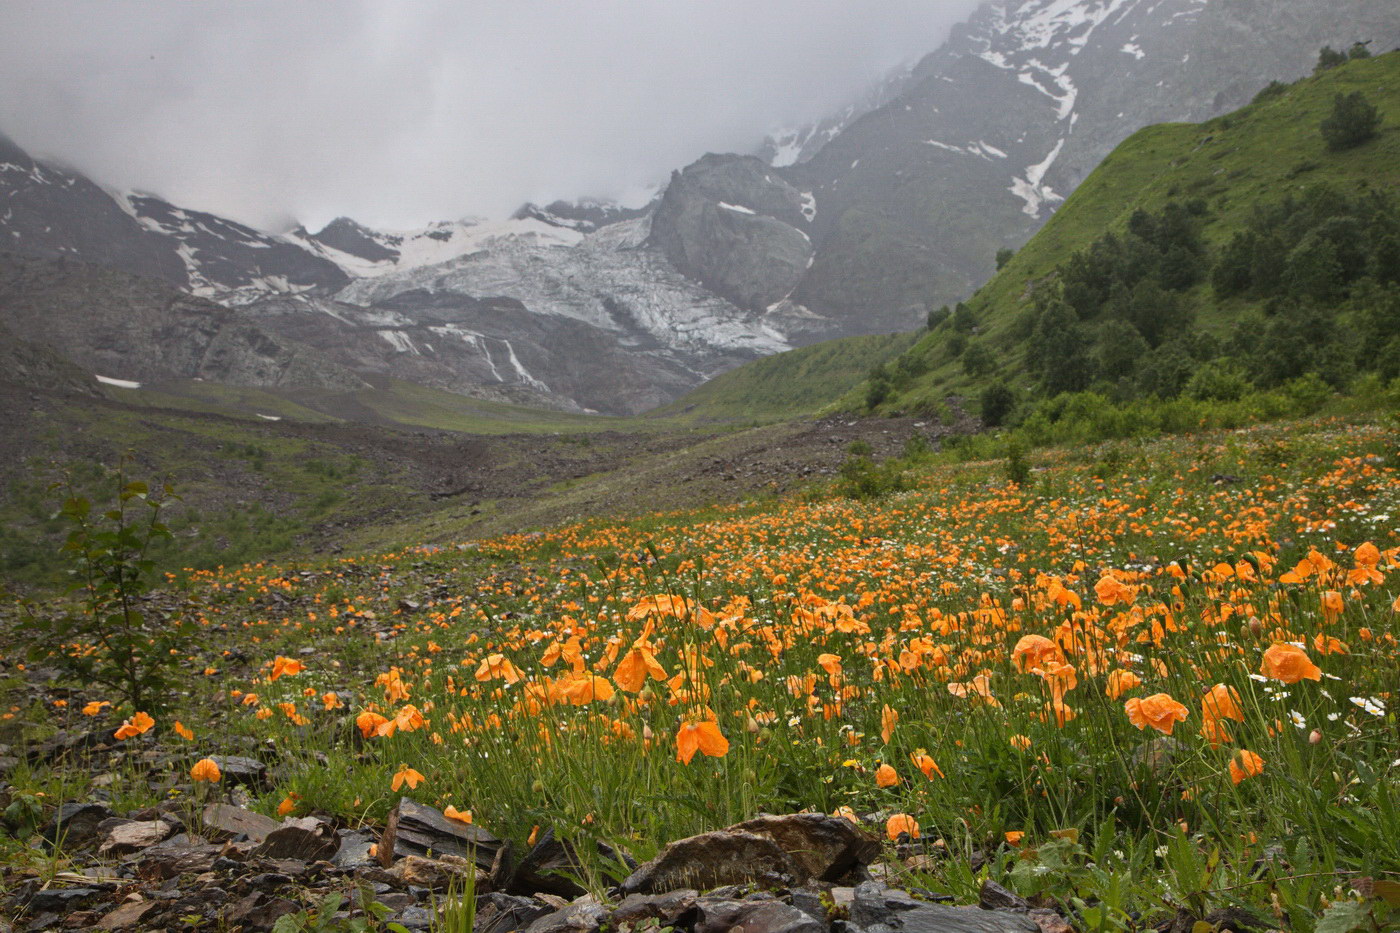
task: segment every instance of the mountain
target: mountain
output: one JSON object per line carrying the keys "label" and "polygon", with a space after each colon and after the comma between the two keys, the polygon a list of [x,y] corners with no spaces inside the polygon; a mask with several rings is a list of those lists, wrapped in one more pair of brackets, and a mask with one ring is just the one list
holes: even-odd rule
{"label": "mountain", "polygon": [[[1234,400],[1256,390],[1312,395],[1400,377],[1400,132],[1400,51],[1347,63],[1289,85],[1275,83],[1242,110],[1199,124],[1164,124],[1143,129],[1118,146],[991,281],[950,316],[935,315],[916,345],[877,368],[875,376],[843,400],[845,408],[891,412],[936,413],[949,397],[979,397],[992,386],[1005,386],[1004,406],[1018,405],[1025,419],[1067,408],[1055,398],[1087,389],[1122,405],[1163,399]],[[1357,94],[1377,109],[1380,131],[1345,148],[1332,148],[1321,130],[1341,97]]]}
{"label": "mountain", "polygon": [[1400,7],[1365,0],[1115,0],[990,0],[938,50],[920,62],[891,101],[855,119],[803,162],[776,171],[787,184],[812,195],[813,262],[789,300],[826,325],[828,335],[881,332],[915,326],[928,309],[964,298],[991,275],[996,251],[1024,243],[1114,146],[1137,129],[1156,122],[1204,120],[1243,105],[1272,78],[1292,79],[1308,72],[1324,42],[1344,48],[1361,39],[1379,51],[1400,45]]}
{"label": "mountain", "polygon": [[178,290],[158,280],[126,273],[109,267],[66,259],[42,259],[0,252],[0,325],[20,340],[45,347],[82,368],[89,383],[95,378],[117,385],[186,378],[199,378],[234,385],[340,388],[362,387],[364,381],[309,349],[257,326],[243,313]]}

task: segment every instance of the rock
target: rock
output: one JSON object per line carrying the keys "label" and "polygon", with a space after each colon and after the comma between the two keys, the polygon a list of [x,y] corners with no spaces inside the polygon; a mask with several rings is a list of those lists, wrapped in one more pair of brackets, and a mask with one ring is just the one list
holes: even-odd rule
{"label": "rock", "polygon": [[371,834],[349,830],[342,830],[338,833],[340,846],[330,860],[331,864],[340,869],[353,869],[378,863],[370,853],[375,843]]}
{"label": "rock", "polygon": [[434,914],[425,908],[418,906],[410,906],[402,909],[386,919],[392,922],[397,923],[410,930],[427,930],[431,928],[435,919]]}
{"label": "rock", "polygon": [[288,818],[279,826],[268,833],[261,844],[253,852],[253,856],[274,859],[297,859],[312,861],[331,858],[338,850],[340,843],[332,826],[328,821],[314,817]]}
{"label": "rock", "polygon": [[205,830],[214,838],[223,838],[243,836],[260,844],[270,833],[278,828],[281,824],[267,816],[243,808],[221,803],[212,803],[203,810],[202,818]]}
{"label": "rock", "polygon": [[[515,868],[506,887],[508,893],[523,895],[546,893],[572,899],[585,893],[585,889],[574,880],[584,870],[569,841],[557,839],[552,828],[547,830]],[[637,864],[603,843],[597,843],[598,854],[606,861],[620,862],[634,870]],[[603,878],[611,885],[619,884],[620,878],[604,874]]]}
{"label": "rock", "polygon": [[609,912],[600,905],[590,900],[583,900],[538,918],[525,928],[526,933],[597,933],[609,920]]}
{"label": "rock", "polygon": [[731,930],[743,933],[825,933],[826,924],[791,906],[776,900],[737,900],[702,898],[697,903],[698,918],[693,928],[695,933],[724,933]]}
{"label": "rock", "polygon": [[37,911],[70,911],[83,901],[103,893],[100,889],[89,887],[70,887],[68,888],[50,888],[36,892],[29,902],[29,909]]}
{"label": "rock", "polygon": [[98,838],[98,825],[114,815],[106,806],[93,802],[82,803],[70,802],[62,805],[50,820],[39,830],[44,839],[66,848],[81,846]]}
{"label": "rock", "polygon": [[799,880],[801,871],[793,858],[772,839],[766,836],[725,830],[696,835],[670,843],[652,860],[640,867],[619,886],[622,894],[663,892],[686,887],[708,889],[730,884],[754,882],[773,885],[785,885]]}
{"label": "rock", "polygon": [[222,914],[221,919],[226,926],[236,927],[253,930],[269,930],[283,915],[299,911],[298,906],[290,900],[272,896],[264,892],[253,891],[233,904]]}
{"label": "rock", "polygon": [[792,856],[807,879],[836,883],[859,867],[868,864],[878,856],[881,845],[876,837],[848,820],[819,813],[799,813],[781,816],[763,816],[731,826],[730,831],[746,832],[770,837]]}
{"label": "rock", "polygon": [[195,845],[180,847],[169,846],[162,844],[145,849],[135,867],[136,875],[146,881],[160,881],[186,874],[205,872],[214,868],[226,847],[216,844]]}
{"label": "rock", "polygon": [[829,897],[829,892],[818,887],[808,886],[793,889],[790,893],[791,902],[793,906],[809,916],[823,922],[827,921],[827,911],[824,901],[824,895]]}
{"label": "rock", "polygon": [[1010,912],[950,907],[922,902],[902,891],[891,889],[878,882],[865,882],[856,886],[848,927],[869,932],[890,930],[914,933],[1039,933],[1039,927],[1027,918]]}
{"label": "rock", "polygon": [[979,895],[979,905],[985,909],[995,909],[1025,911],[1031,909],[1029,902],[1004,887],[987,878],[982,884]]}
{"label": "rock", "polygon": [[224,756],[214,755],[213,759],[218,766],[224,782],[233,785],[263,786],[267,783],[267,766],[256,759],[240,756]]}
{"label": "rock", "polygon": [[449,855],[436,859],[408,855],[399,860],[389,871],[398,883],[404,886],[425,888],[435,890],[446,890],[455,880],[458,884],[471,877],[472,883],[485,886],[486,873],[480,870],[468,859]]}
{"label": "rock", "polygon": [[811,880],[835,882],[870,862],[879,852],[878,839],[845,819],[813,813],[778,816],[764,816],[740,823],[718,832],[707,833],[670,843],[650,862],[636,870],[621,886],[623,894],[659,892],[682,887],[709,888],[752,881],[801,884]]}
{"label": "rock", "polygon": [[677,919],[695,907],[699,892],[693,889],[681,889],[661,894],[631,894],[624,898],[613,911],[612,918],[614,924],[638,924],[652,919],[661,921],[661,926],[674,926]]}
{"label": "rock", "polygon": [[1040,933],[1074,933],[1074,927],[1056,911],[1044,908],[1036,908],[1029,911],[1027,917],[1039,927]]}
{"label": "rock", "polygon": [[126,855],[146,849],[167,838],[173,831],[172,825],[162,820],[126,822],[109,829],[105,839],[98,851],[102,854]]}
{"label": "rock", "polygon": [[390,867],[396,858],[411,854],[427,857],[450,855],[473,859],[478,867],[489,873],[502,842],[478,826],[450,820],[439,810],[404,798],[390,815],[378,845],[378,857],[385,868]]}
{"label": "rock", "polygon": [[478,898],[476,906],[475,933],[507,933],[525,928],[541,917],[553,912],[551,908],[537,900],[530,898],[513,896],[501,893],[489,893]]}
{"label": "rock", "polygon": [[135,929],[144,916],[159,905],[154,901],[133,901],[122,905],[103,916],[98,925],[99,929],[113,931]]}

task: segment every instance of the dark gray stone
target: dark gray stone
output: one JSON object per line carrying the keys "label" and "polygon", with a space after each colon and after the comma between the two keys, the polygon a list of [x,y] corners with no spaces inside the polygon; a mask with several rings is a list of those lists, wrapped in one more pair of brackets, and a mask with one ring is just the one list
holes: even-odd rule
{"label": "dark gray stone", "polygon": [[478,897],[476,907],[475,933],[508,933],[526,928],[536,920],[555,911],[551,907],[533,898],[511,896],[503,893],[490,893]]}
{"label": "dark gray stone", "polygon": [[905,892],[889,888],[878,882],[865,882],[856,886],[848,928],[866,933],[884,933],[888,931],[907,931],[911,933],[1040,933],[1039,926],[1024,916],[1009,912],[945,906],[927,903],[914,898]]}

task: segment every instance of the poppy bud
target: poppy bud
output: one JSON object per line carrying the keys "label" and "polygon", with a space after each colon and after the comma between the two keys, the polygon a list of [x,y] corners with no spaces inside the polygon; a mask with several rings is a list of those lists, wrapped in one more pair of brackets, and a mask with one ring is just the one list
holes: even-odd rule
{"label": "poppy bud", "polygon": [[1322,739],[1322,735],[1319,730],[1313,729],[1308,738],[1309,744],[1315,745],[1320,743]]}
{"label": "poppy bud", "polygon": [[539,795],[544,793],[545,789],[543,782],[539,780],[535,780],[531,786],[532,793]]}
{"label": "poppy bud", "polygon": [[1257,638],[1263,633],[1264,627],[1262,621],[1256,616],[1251,616],[1248,621],[1249,631]]}

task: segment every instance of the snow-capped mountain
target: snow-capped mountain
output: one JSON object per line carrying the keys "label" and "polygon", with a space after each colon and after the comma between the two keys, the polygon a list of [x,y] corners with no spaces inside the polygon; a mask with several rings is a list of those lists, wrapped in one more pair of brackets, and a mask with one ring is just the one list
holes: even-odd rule
{"label": "snow-capped mountain", "polygon": [[1206,119],[1243,105],[1271,79],[1293,79],[1309,72],[1323,43],[1343,48],[1358,40],[1372,40],[1378,50],[1400,44],[1400,5],[1362,0],[1094,0],[989,0],[935,52],[919,63],[894,99],[854,120],[810,158],[782,171],[794,186],[813,193],[817,210],[811,233],[817,246],[813,265],[791,300],[841,324],[839,333],[876,332],[916,325],[927,308],[965,297],[990,275],[997,249],[1023,243],[1113,147],[1137,129],[1155,122]]}
{"label": "snow-capped mountain", "polygon": [[1205,119],[1243,104],[1272,78],[1291,79],[1308,72],[1320,47],[1370,39],[1377,49],[1400,45],[1400,5],[1362,0],[1029,0],[988,0],[941,47],[823,123],[771,137],[761,156],[705,155],[629,206],[592,201],[526,205],[508,220],[450,220],[410,231],[378,231],[341,217],[314,234],[301,227],[276,235],[144,194],[111,192],[71,169],[34,159],[0,135],[0,252],[87,261],[162,281],[236,309],[295,355],[300,347],[346,372],[394,376],[474,394],[623,414],[663,403],[742,360],[830,337],[913,328],[928,308],[965,297],[991,273],[996,250],[1025,241],[1118,141],[1151,122]]}

